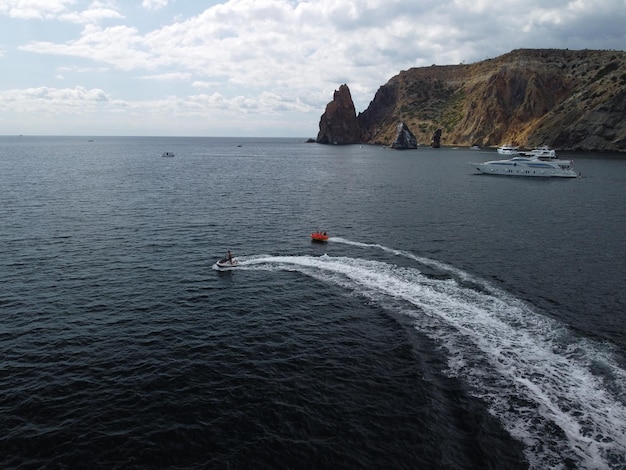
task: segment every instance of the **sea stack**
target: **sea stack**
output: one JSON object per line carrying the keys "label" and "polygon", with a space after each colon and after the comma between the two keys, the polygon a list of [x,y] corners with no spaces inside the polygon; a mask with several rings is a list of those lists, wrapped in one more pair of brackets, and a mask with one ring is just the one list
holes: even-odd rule
{"label": "sea stack", "polygon": [[324,144],[355,144],[360,142],[361,133],[357,119],[355,107],[348,86],[344,84],[334,91],[333,100],[326,107],[326,109],[320,120],[317,142]]}
{"label": "sea stack", "polygon": [[437,129],[433,135],[431,145],[434,148],[440,148],[441,142],[442,129]]}
{"label": "sea stack", "polygon": [[400,150],[411,149],[416,149],[418,144],[415,136],[404,122],[398,122],[397,128],[396,137],[394,141],[391,145],[392,148]]}

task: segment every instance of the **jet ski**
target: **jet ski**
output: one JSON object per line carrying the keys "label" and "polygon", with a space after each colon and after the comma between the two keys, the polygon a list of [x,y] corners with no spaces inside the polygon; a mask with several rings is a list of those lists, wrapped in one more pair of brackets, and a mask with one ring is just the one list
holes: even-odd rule
{"label": "jet ski", "polygon": [[229,259],[225,258],[218,261],[217,261],[216,265],[220,268],[231,268],[236,267],[238,263],[236,259],[235,258]]}

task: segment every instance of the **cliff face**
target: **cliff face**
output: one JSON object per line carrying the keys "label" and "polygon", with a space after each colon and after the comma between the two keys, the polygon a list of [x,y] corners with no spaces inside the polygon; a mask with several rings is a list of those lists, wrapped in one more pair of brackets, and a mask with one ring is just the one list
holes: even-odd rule
{"label": "cliff face", "polygon": [[[416,68],[401,72],[378,90],[368,108],[357,116],[358,142],[389,145],[394,139],[398,122],[404,122],[420,142],[430,142],[436,129],[442,129],[441,139],[442,145],[480,145],[486,147],[515,142],[524,147],[545,145],[564,150],[593,150],[626,151],[626,53],[622,51],[516,50],[497,58],[467,65],[439,66]],[[352,130],[354,123],[346,123]],[[333,126],[341,126],[334,120]]]}

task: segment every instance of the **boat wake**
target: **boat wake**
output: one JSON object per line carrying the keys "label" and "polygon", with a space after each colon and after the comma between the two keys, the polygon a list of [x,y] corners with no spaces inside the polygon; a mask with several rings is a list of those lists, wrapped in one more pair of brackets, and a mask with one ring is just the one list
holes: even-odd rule
{"label": "boat wake", "polygon": [[[499,419],[511,435],[525,444],[527,458],[532,468],[559,468],[567,458],[578,468],[624,468],[626,464],[626,372],[618,364],[608,346],[576,336],[563,325],[540,314],[537,310],[485,281],[447,264],[376,244],[368,244],[332,237],[330,241],[383,252],[412,261],[416,265],[401,267],[391,262],[375,261],[361,258],[321,256],[281,256],[259,255],[239,258],[239,270],[294,271],[344,288],[396,313],[413,318],[416,330],[432,339],[446,351],[449,375],[463,380],[474,395],[487,403],[491,413]],[[424,272],[434,269],[446,276],[432,276]]]}

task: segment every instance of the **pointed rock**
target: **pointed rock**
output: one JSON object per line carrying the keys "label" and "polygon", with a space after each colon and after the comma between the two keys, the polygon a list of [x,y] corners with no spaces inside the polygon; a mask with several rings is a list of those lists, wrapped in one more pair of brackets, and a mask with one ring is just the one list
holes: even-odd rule
{"label": "pointed rock", "polygon": [[441,144],[441,141],[442,129],[437,129],[433,135],[431,145],[434,148],[440,148]]}
{"label": "pointed rock", "polygon": [[343,84],[334,92],[333,99],[326,107],[326,109],[320,120],[317,142],[324,144],[352,144],[359,143],[361,139],[361,134],[359,125],[357,119],[355,107],[351,97],[350,91],[347,85]]}
{"label": "pointed rock", "polygon": [[416,149],[418,145],[417,140],[415,136],[404,122],[399,122],[397,126],[396,138],[395,139],[391,146],[392,148],[400,150],[411,149]]}

